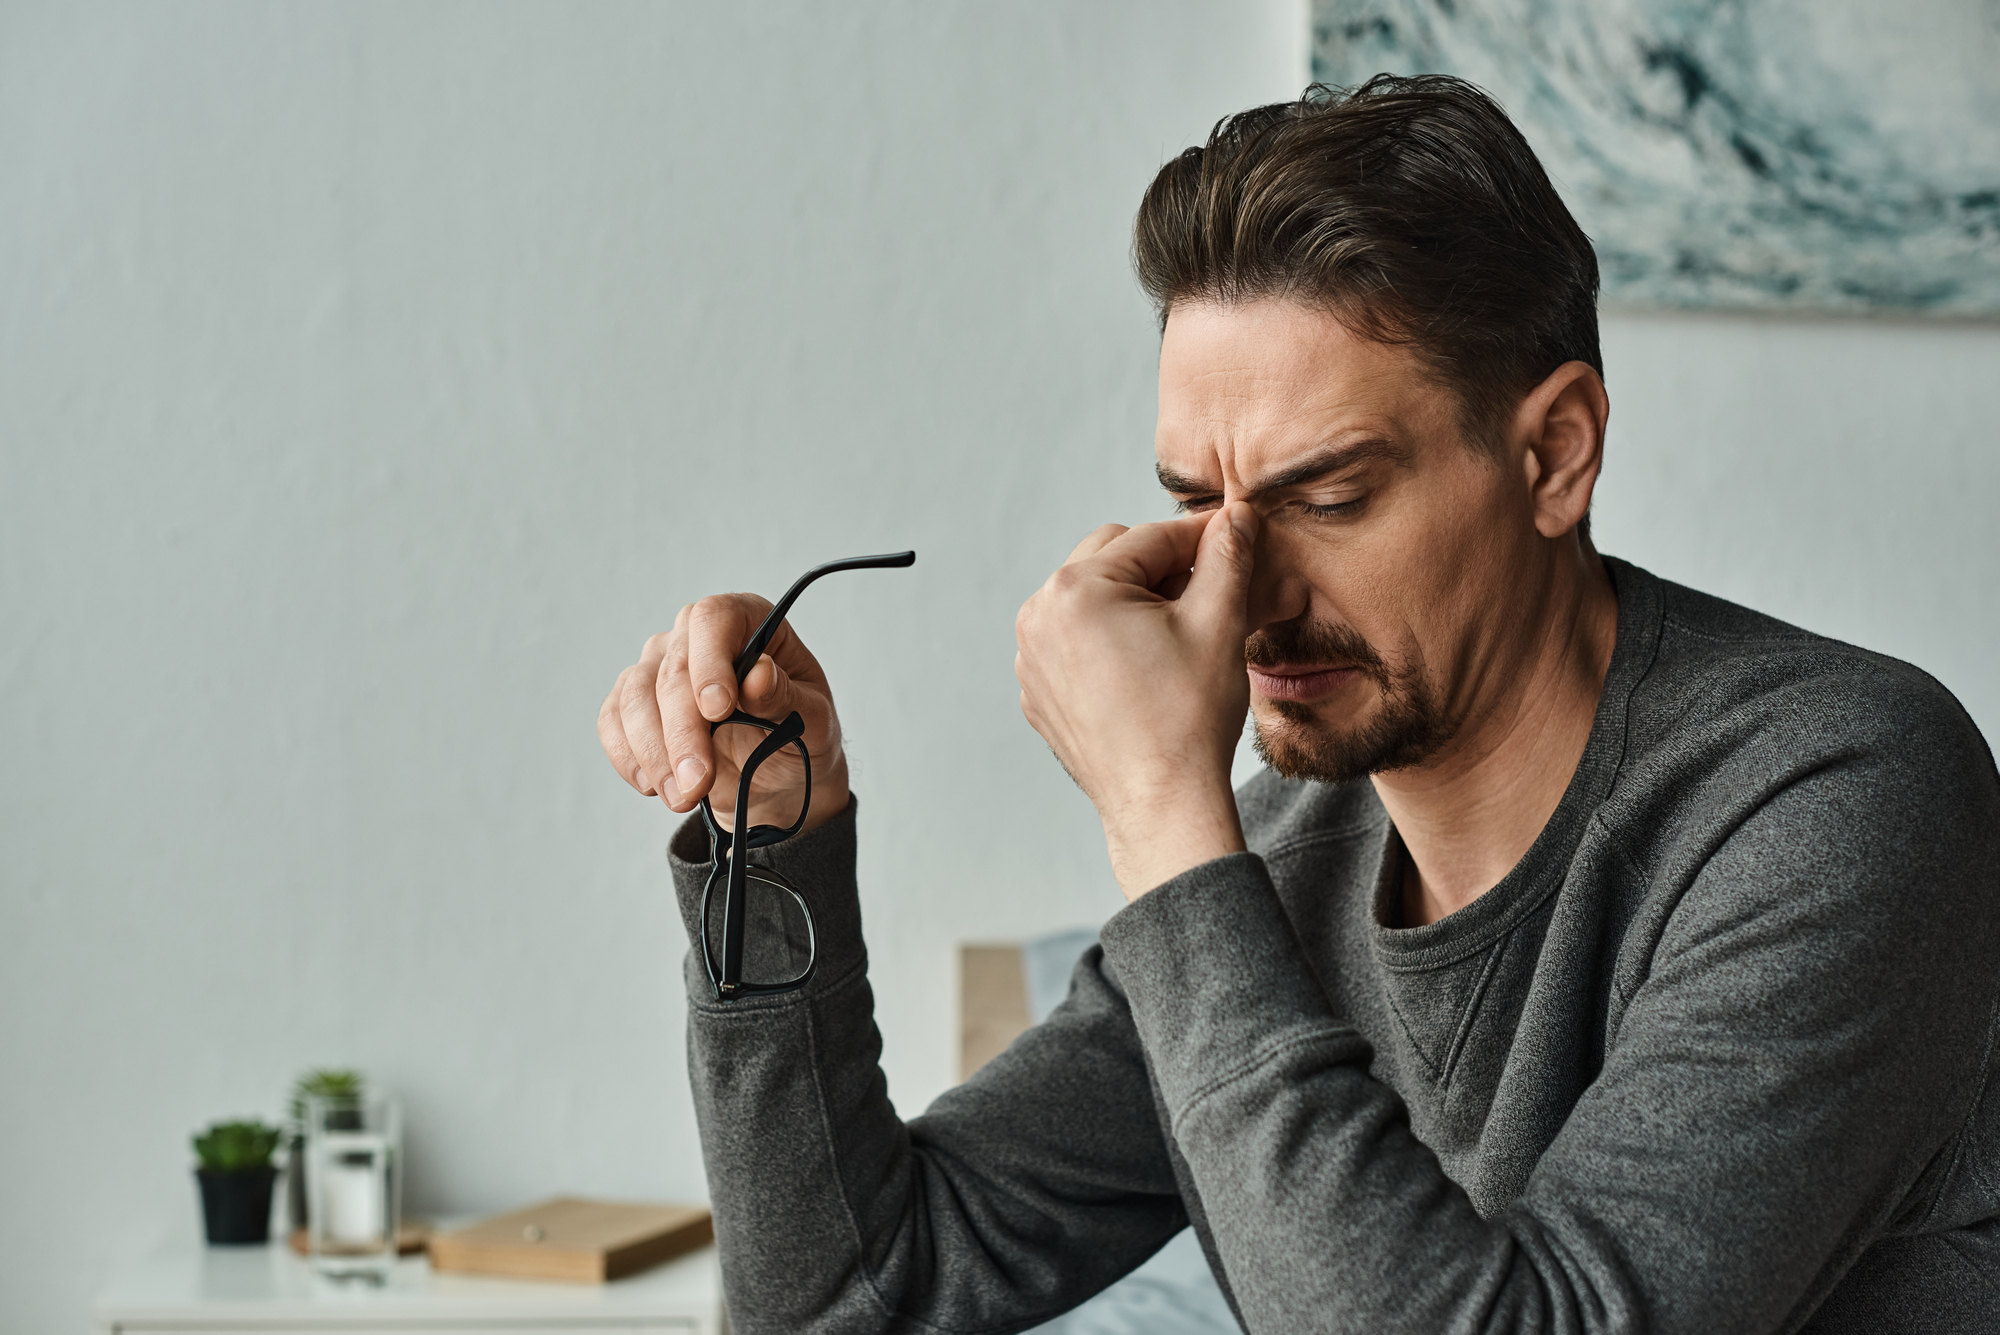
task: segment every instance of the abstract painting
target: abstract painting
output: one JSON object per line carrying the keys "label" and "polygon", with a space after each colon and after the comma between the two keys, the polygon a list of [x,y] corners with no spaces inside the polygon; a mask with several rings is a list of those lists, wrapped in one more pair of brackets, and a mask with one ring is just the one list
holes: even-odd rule
{"label": "abstract painting", "polygon": [[1345,87],[1379,72],[1455,74],[1486,88],[1514,117],[1598,251],[1606,306],[2000,315],[2000,0],[1312,0],[1313,78]]}

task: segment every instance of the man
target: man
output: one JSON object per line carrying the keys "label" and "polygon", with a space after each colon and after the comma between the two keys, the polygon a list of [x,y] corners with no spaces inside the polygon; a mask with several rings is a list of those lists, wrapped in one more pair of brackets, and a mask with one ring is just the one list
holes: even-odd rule
{"label": "man", "polygon": [[[738,687],[729,665],[768,605],[742,594],[697,602],[621,676],[599,720],[608,755],[630,783],[684,813],[705,793],[726,810],[744,753],[708,737],[733,708],[804,718],[815,778],[805,834],[763,856],[810,897],[820,924],[820,968],[803,991],[722,1005],[691,958],[689,1054],[734,1321],[746,1331],[1018,1331],[1111,1284],[1190,1222],[1248,1331],[2000,1331],[2000,1081],[1990,1081],[2000,965],[2000,775],[1957,702],[1922,672],[1680,588],[1594,552],[1586,522],[1606,425],[1591,249],[1504,113],[1462,82],[1386,78],[1242,114],[1161,170],[1137,217],[1136,264],[1162,315],[1158,474],[1187,517],[1091,535],[1019,615],[1022,708],[1097,807],[1126,897],[1052,1018],[907,1125],[885,1099],[853,885],[854,810],[827,681],[788,628]],[[711,849],[692,822],[670,850],[692,933]],[[758,770],[750,819],[787,824],[801,799],[796,771]],[[1232,795],[1230,758],[1247,705],[1269,770]]]}

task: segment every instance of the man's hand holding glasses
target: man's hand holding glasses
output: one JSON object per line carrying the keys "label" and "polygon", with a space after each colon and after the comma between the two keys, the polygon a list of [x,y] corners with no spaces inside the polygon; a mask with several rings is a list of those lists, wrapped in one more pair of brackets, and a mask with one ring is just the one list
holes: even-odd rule
{"label": "man's hand holding glasses", "polygon": [[784,620],[792,604],[814,580],[839,571],[910,566],[914,552],[833,561],[805,573],[775,606],[751,594],[713,596],[681,609],[672,631],[648,639],[639,662],[623,671],[600,710],[599,735],[608,757],[630,785],[681,813],[700,806],[714,863],[702,906],[704,962],[720,1001],[791,991],[811,980],[817,953],[810,904],[784,877],[748,857],[844,813],[849,803],[848,773],[830,690],[820,666]]}
{"label": "man's hand holding glasses", "polygon": [[[685,815],[707,796],[719,819],[732,819],[740,766],[763,738],[741,728],[710,729],[739,709],[772,720],[797,711],[805,725],[804,742],[811,758],[813,793],[805,828],[812,829],[843,812],[848,802],[848,772],[832,693],[821,666],[787,622],[780,625],[739,686],[732,663],[773,608],[770,601],[751,593],[713,595],[680,609],[672,629],[647,639],[638,662],[623,671],[601,707],[598,728],[605,751],[622,777],[643,795],[660,797],[670,810]],[[789,749],[758,768],[751,789],[751,824],[791,823],[798,811],[805,779],[798,756]]]}

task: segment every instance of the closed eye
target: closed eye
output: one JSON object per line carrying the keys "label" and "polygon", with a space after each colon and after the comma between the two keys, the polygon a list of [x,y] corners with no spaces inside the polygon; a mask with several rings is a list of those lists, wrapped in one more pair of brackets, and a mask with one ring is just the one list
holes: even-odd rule
{"label": "closed eye", "polygon": [[1181,514],[1203,513],[1217,508],[1223,501],[1221,495],[1203,495],[1181,499],[1175,502],[1174,513]]}
{"label": "closed eye", "polygon": [[1320,503],[1300,502],[1300,508],[1307,514],[1315,517],[1326,518],[1355,513],[1363,503],[1361,497],[1349,501],[1334,503]]}

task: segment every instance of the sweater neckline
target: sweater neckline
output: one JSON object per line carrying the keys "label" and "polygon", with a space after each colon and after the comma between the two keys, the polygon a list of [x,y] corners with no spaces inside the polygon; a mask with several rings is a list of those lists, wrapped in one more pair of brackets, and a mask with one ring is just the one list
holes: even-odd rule
{"label": "sweater neckline", "polygon": [[1384,812],[1371,916],[1373,949],[1385,967],[1408,970],[1443,967],[1485,948],[1511,930],[1561,885],[1587,825],[1609,794],[1625,758],[1631,696],[1654,662],[1661,632],[1663,601],[1658,579],[1645,570],[1612,557],[1602,557],[1618,604],[1613,655],[1585,749],[1557,808],[1522,859],[1493,888],[1463,908],[1435,922],[1412,928],[1388,928],[1389,910],[1401,891],[1402,840]]}

